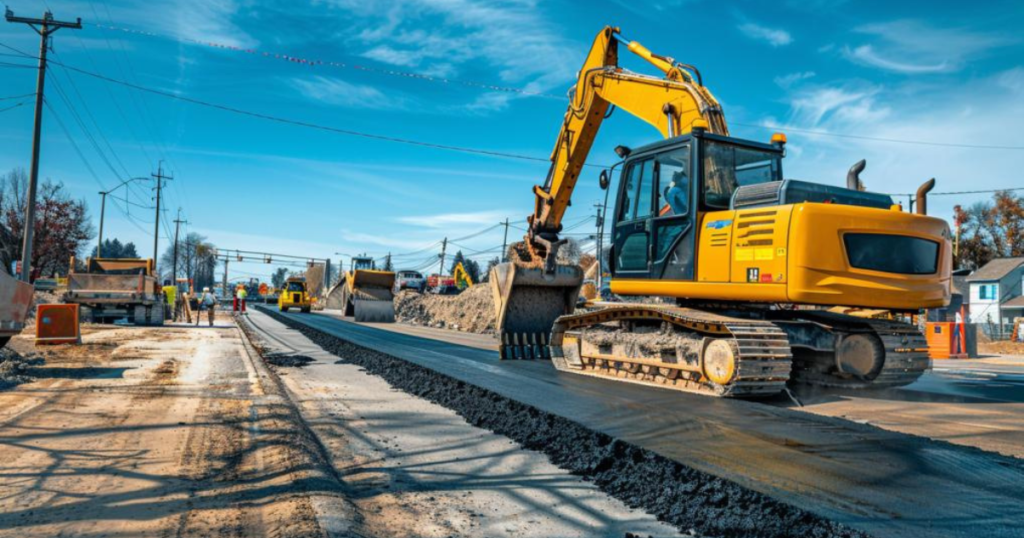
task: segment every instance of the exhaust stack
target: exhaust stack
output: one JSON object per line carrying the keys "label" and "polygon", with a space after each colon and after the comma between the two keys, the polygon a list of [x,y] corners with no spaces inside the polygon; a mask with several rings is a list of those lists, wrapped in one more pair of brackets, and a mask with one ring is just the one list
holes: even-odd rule
{"label": "exhaust stack", "polygon": [[853,165],[849,170],[847,176],[847,189],[861,191],[861,183],[859,177],[860,173],[866,168],[866,160],[862,159]]}
{"label": "exhaust stack", "polygon": [[931,179],[922,184],[918,189],[916,193],[916,213],[920,215],[927,215],[927,195],[934,187],[936,182],[935,178],[931,178]]}

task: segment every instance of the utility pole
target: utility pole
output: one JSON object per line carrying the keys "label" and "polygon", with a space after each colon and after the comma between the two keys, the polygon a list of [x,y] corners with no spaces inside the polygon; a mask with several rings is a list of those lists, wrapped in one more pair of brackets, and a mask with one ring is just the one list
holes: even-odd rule
{"label": "utility pole", "polygon": [[[440,256],[440,262],[439,277],[444,275],[444,263],[446,251],[447,239],[445,236],[443,243],[442,250]],[[440,284],[440,278],[439,281]]]}
{"label": "utility pole", "polygon": [[505,230],[504,231],[504,236],[502,249],[501,254],[501,261],[504,262],[508,261],[507,258],[507,244],[509,225],[509,218],[507,217],[504,223]]}
{"label": "utility pole", "polygon": [[172,285],[177,286],[178,247],[178,245],[180,226],[183,222],[187,224],[187,221],[181,220],[181,209],[179,206],[177,217],[174,222],[175,224],[175,231],[173,251],[172,274]]}
{"label": "utility pole", "polygon": [[597,235],[596,239],[597,249],[596,257],[597,271],[597,285],[599,291],[603,284],[603,280],[602,276],[603,272],[603,262],[602,258],[603,254],[603,225],[602,204],[595,204],[597,212],[596,219]]}
{"label": "utility pole", "polygon": [[228,294],[228,274],[229,256],[225,255],[224,262],[225,266],[224,268],[223,281],[223,285],[222,283],[224,297],[227,298]]}
{"label": "utility pole", "polygon": [[326,257],[325,262],[324,291],[326,297],[326,293],[330,291],[332,281],[331,277],[332,269],[331,259]]}
{"label": "utility pole", "polygon": [[[102,191],[98,193],[101,195],[101,212],[97,252],[97,258],[102,258],[103,235],[105,215],[105,202],[106,196],[123,186],[132,181],[145,180],[148,178],[138,177],[127,179],[115,187],[107,191]],[[126,196],[126,203],[129,203]]]}
{"label": "utility pole", "polygon": [[40,46],[37,79],[37,87],[34,117],[34,130],[29,182],[27,194],[25,224],[23,239],[22,264],[21,279],[26,282],[30,282],[35,217],[39,164],[42,114],[44,99],[45,74],[50,35],[62,28],[82,29],[80,17],[73,23],[54,20],[51,11],[46,11],[41,19],[18,17],[8,8],[5,14],[6,22],[27,24],[40,35]]}
{"label": "utility pole", "polygon": [[162,172],[162,159],[158,166],[158,172],[152,176],[156,179],[156,193],[154,243],[153,251],[154,267],[155,267],[159,257],[158,248],[160,217],[160,205],[163,180],[173,180],[174,177],[164,176]]}

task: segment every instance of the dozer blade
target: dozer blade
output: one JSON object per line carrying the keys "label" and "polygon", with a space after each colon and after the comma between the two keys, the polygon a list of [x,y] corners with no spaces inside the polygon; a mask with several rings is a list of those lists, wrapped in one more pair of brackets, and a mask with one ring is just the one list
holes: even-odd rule
{"label": "dozer blade", "polygon": [[503,263],[492,268],[489,279],[492,287],[496,312],[496,328],[499,340],[499,351],[501,359],[533,359],[550,358],[548,346],[551,330],[557,317],[573,312],[583,280],[582,270],[575,266],[558,266],[554,274],[546,274],[542,268],[528,268],[509,263]]}
{"label": "dozer blade", "polygon": [[355,321],[360,322],[395,323],[395,313],[393,301],[353,299],[354,307],[354,317]]}

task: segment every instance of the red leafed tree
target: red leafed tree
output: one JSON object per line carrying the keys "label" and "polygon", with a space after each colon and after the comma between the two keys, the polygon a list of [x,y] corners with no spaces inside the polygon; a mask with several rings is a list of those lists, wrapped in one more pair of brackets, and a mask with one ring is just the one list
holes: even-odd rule
{"label": "red leafed tree", "polygon": [[959,229],[959,252],[954,264],[958,268],[977,269],[995,258],[1024,256],[1024,198],[1007,191],[999,191],[993,197],[992,202],[978,202],[964,210],[960,205],[954,208],[955,223]]}
{"label": "red leafed tree", "polygon": [[[95,235],[84,201],[72,200],[62,183],[47,179],[40,183],[37,195],[33,250],[31,264],[36,275],[63,275],[67,273],[71,256],[78,254]],[[25,198],[27,179],[23,170],[15,169],[5,176],[0,187],[0,260],[8,270],[13,261],[20,260],[22,253],[22,238],[25,220]]]}

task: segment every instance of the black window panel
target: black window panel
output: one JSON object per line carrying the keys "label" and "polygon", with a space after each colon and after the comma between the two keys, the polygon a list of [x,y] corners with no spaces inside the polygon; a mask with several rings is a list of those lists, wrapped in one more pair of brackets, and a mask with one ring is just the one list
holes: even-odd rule
{"label": "black window panel", "polygon": [[898,235],[863,233],[846,233],[843,238],[850,265],[855,268],[900,274],[917,275],[933,274],[937,272],[938,265],[939,243],[920,238]]}

